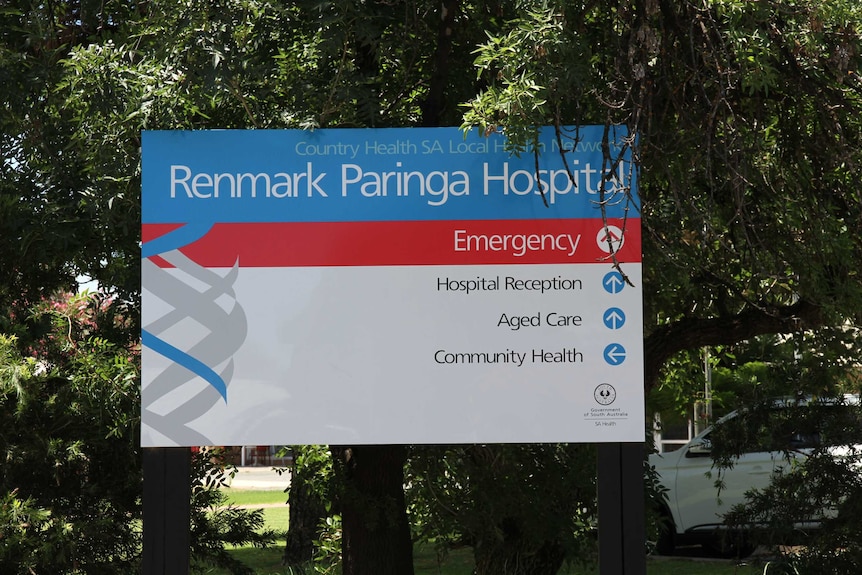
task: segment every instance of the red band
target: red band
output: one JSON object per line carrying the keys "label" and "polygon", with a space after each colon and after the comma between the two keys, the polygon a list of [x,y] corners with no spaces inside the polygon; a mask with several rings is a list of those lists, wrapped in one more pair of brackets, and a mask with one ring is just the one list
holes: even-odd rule
{"label": "red band", "polygon": [[[181,249],[184,254],[204,267],[232,267],[238,260],[241,267],[372,266],[600,263],[610,261],[608,251],[598,244],[607,236],[601,219],[568,219],[559,220],[398,221],[392,222],[280,223],[216,223],[205,237]],[[607,222],[612,233],[619,230],[625,241],[615,254],[618,262],[641,262],[640,220],[632,219],[625,222],[615,220]],[[142,236],[146,242],[179,226],[170,224],[144,224]],[[168,265],[160,258],[153,258],[160,266]]]}

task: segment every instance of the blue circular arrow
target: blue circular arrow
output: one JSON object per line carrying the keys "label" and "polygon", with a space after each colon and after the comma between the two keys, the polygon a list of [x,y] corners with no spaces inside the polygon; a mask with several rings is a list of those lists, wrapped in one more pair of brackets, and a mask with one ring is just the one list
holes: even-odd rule
{"label": "blue circular arrow", "polygon": [[603,355],[606,362],[611,365],[620,365],[625,361],[626,355],[625,347],[617,343],[611,343],[604,350]]}
{"label": "blue circular arrow", "polygon": [[602,283],[604,288],[608,293],[615,294],[621,292],[625,287],[625,281],[623,278],[622,274],[617,271],[611,271],[604,276]]}
{"label": "blue circular arrow", "polygon": [[603,315],[603,321],[606,327],[613,330],[619,329],[626,323],[626,317],[624,312],[620,308],[612,307],[605,311]]}

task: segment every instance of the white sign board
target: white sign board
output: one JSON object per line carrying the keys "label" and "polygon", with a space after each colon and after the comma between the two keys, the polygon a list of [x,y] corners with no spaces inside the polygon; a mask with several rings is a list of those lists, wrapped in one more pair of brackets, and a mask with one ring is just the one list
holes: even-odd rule
{"label": "white sign board", "polygon": [[143,133],[143,310],[142,445],[147,446],[314,444],[643,441],[644,427],[640,214],[622,133],[611,134],[609,161],[602,153],[602,127],[587,127],[558,139],[552,128],[542,133],[538,165],[532,152],[515,158],[506,152],[502,135],[486,137],[452,128],[355,130],[151,132]]}

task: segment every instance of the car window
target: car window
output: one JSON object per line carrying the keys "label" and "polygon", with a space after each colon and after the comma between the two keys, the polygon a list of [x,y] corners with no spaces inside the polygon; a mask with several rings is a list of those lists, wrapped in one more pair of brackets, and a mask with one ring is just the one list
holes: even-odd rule
{"label": "car window", "polygon": [[788,443],[788,447],[793,450],[798,449],[816,448],[822,445],[821,436],[818,431],[811,431],[809,432],[796,432],[792,434]]}
{"label": "car window", "polygon": [[[808,406],[791,406],[779,408],[753,410],[739,415],[717,425],[708,438],[709,448],[715,457],[727,460],[746,453],[774,452],[788,452],[842,445],[858,444],[862,438],[862,427],[859,407],[854,405],[834,404],[815,404]],[[700,456],[703,450],[699,449],[696,456]]]}
{"label": "car window", "polygon": [[738,441],[739,454],[752,453],[757,453],[774,451],[778,448],[775,437],[775,429],[774,412],[764,413],[753,412],[741,414],[726,423],[716,435],[719,441]]}

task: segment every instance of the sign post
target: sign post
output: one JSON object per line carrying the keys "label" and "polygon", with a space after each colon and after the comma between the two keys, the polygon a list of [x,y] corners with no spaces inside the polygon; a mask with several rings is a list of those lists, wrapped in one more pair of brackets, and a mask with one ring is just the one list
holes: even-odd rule
{"label": "sign post", "polygon": [[143,546],[142,571],[143,575],[188,574],[190,565],[190,451],[186,448],[145,448],[142,453],[144,482],[143,497]]}
{"label": "sign post", "polygon": [[599,512],[599,565],[601,575],[646,575],[645,538],[645,511],[643,473],[643,442],[637,443],[621,443],[599,444],[597,472]]}
{"label": "sign post", "polygon": [[623,128],[589,127],[541,130],[536,148],[517,156],[508,153],[504,136],[449,128],[369,129],[365,130],[145,132],[143,136],[142,275],[142,444],[146,447],[205,445],[590,442],[613,444],[644,441],[640,215],[628,137]]}

